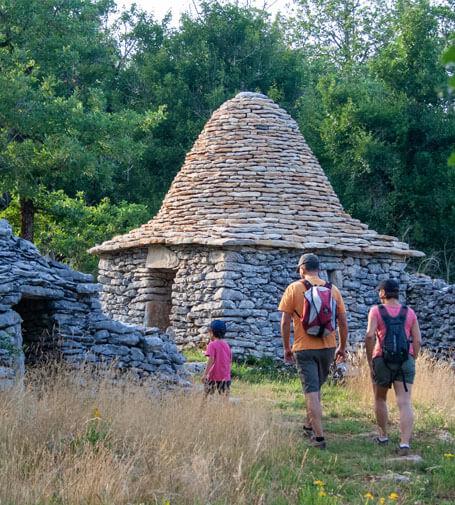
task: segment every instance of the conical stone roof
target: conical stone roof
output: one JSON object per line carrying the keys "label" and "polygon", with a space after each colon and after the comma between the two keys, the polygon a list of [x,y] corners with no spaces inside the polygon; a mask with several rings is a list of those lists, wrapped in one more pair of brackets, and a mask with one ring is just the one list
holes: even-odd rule
{"label": "conical stone roof", "polygon": [[223,104],[209,119],[172,184],[157,215],[150,221],[139,228],[94,247],[89,251],[98,254],[153,244],[203,244],[216,246],[231,245],[253,245],[305,249],[330,249],[340,251],[379,253],[407,256],[421,256],[421,252],[409,250],[408,245],[391,236],[380,235],[346,213],[321,167],[299,131],[297,124],[288,113],[263,94],[244,92]]}

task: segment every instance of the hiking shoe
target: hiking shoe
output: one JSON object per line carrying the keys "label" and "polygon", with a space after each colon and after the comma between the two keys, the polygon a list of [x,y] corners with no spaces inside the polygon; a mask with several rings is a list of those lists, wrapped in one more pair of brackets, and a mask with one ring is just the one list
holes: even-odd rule
{"label": "hiking shoe", "polygon": [[380,446],[384,446],[388,444],[389,442],[389,441],[388,437],[382,437],[376,436],[373,440],[376,444]]}
{"label": "hiking shoe", "polygon": [[396,450],[396,454],[400,457],[408,456],[410,453],[410,447],[408,446],[403,447],[399,446]]}
{"label": "hiking shoe", "polygon": [[309,441],[310,445],[315,448],[322,449],[320,450],[325,450],[326,448],[326,442],[324,438],[322,441],[317,441],[315,436],[312,436]]}
{"label": "hiking shoe", "polygon": [[303,428],[302,426],[304,436],[308,438],[312,438],[313,436],[313,431],[311,426],[307,426],[303,425]]}

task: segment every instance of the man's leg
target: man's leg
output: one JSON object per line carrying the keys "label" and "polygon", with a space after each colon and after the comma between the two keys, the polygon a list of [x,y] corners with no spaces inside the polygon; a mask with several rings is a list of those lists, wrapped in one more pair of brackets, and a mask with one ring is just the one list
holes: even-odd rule
{"label": "man's leg", "polygon": [[[311,418],[310,407],[310,403],[307,398],[306,401],[306,417],[304,425],[304,427],[309,428],[311,428]],[[321,404],[321,394],[319,391],[318,394],[319,401]]]}
{"label": "man's leg", "polygon": [[388,437],[387,436],[388,412],[386,400],[388,388],[374,385],[375,412],[376,419],[379,430],[379,436],[384,438]]}
{"label": "man's leg", "polygon": [[310,420],[312,429],[315,437],[323,437],[322,418],[322,410],[319,392],[311,392],[309,393],[305,393],[306,402],[308,415]]}
{"label": "man's leg", "polygon": [[403,382],[395,381],[394,386],[400,417],[400,444],[409,446],[413,428],[413,423],[414,419],[411,401],[412,384],[406,384],[408,391],[405,391]]}

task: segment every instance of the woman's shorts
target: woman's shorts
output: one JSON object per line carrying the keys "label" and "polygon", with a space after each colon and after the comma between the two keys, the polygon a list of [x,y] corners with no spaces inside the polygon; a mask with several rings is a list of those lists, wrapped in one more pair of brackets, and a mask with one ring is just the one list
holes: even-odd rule
{"label": "woman's shorts", "polygon": [[406,384],[413,384],[415,376],[415,359],[413,356],[409,356],[407,360],[402,365],[388,364],[386,365],[382,357],[377,357],[373,359],[373,373],[374,375],[373,379],[375,384],[381,387],[390,387],[394,381],[403,382],[403,377]]}

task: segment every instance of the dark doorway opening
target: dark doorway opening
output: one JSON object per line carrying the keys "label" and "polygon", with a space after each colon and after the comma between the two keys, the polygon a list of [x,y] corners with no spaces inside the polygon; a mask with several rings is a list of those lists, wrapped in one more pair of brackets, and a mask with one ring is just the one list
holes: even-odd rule
{"label": "dark doorway opening", "polygon": [[13,309],[22,317],[22,329],[23,349],[25,357],[25,366],[39,365],[60,359],[60,348],[56,329],[52,317],[52,301],[45,299],[24,297]]}
{"label": "dark doorway opening", "polygon": [[150,327],[157,327],[165,331],[171,324],[170,318],[172,307],[172,291],[174,279],[176,274],[176,270],[166,269],[150,269],[150,276],[148,279],[148,284],[146,290],[147,298],[145,310],[145,326]]}

